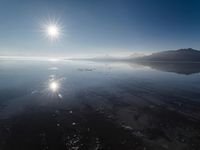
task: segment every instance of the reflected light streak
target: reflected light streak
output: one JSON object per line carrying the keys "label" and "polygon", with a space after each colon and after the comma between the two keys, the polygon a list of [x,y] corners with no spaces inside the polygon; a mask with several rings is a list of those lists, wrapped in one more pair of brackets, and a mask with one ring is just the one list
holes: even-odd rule
{"label": "reflected light streak", "polygon": [[48,61],[50,61],[55,62],[60,60],[61,59],[53,58],[49,58]]}

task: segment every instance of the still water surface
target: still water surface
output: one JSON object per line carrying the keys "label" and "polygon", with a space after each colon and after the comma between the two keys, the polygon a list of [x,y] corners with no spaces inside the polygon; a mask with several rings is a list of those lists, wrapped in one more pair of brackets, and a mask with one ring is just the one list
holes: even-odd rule
{"label": "still water surface", "polygon": [[102,149],[109,150],[156,149],[160,150],[171,149],[200,149],[200,68],[200,64],[190,64],[140,63],[108,62],[70,61],[46,61],[0,60],[0,149],[4,150],[48,150],[60,150],[64,149],[73,150],[98,150]]}

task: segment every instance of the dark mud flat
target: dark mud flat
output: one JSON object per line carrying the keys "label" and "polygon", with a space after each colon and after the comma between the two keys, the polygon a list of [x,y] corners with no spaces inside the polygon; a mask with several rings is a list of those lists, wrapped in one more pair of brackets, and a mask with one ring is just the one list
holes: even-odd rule
{"label": "dark mud flat", "polygon": [[[106,64],[86,63],[74,64],[60,62],[55,64],[34,63],[22,65],[21,63],[14,68],[9,67],[10,61],[7,65],[4,61],[7,70],[3,67],[4,74],[0,74],[0,81],[8,84],[0,85],[0,150],[103,150],[200,150],[200,86],[199,74],[192,74],[188,75],[164,72],[153,70],[149,68],[127,64]],[[53,77],[60,87],[56,89],[55,84],[52,89],[49,83]],[[48,70],[49,66],[59,68],[56,70]],[[31,65],[32,68],[28,73],[27,70]],[[16,72],[15,68],[19,69]]]}

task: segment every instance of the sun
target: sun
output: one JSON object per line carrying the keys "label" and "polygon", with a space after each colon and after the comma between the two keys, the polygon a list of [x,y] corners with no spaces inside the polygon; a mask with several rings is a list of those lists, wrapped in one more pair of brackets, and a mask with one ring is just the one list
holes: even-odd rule
{"label": "sun", "polygon": [[47,27],[46,31],[49,37],[52,38],[58,38],[58,37],[60,33],[59,27],[55,25],[51,25],[47,26]]}
{"label": "sun", "polygon": [[43,34],[44,38],[49,40],[52,41],[56,41],[60,40],[60,39],[63,35],[64,30],[63,32],[64,27],[61,24],[59,19],[55,19],[55,17],[50,17],[46,20],[42,21],[41,26],[41,31]]}

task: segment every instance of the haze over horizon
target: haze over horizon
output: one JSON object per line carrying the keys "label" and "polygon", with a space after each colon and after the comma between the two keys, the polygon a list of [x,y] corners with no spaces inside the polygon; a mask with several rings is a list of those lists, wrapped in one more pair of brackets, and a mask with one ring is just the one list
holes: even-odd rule
{"label": "haze over horizon", "polygon": [[[87,0],[83,1],[79,0],[59,0],[55,1],[51,0],[25,0],[0,0],[0,18],[1,22],[0,27],[1,31],[0,38],[0,56],[25,56],[74,57],[106,55],[127,56],[133,53],[150,53],[154,51],[160,51],[174,49],[186,48],[191,47],[195,49],[200,49],[199,38],[200,40],[200,32],[199,28],[200,24],[200,2],[196,0],[170,0],[166,1],[152,0],[103,0],[99,1],[95,0]],[[59,39],[55,41],[51,41],[45,38],[42,29],[42,24],[55,22],[62,26],[62,34]]]}

